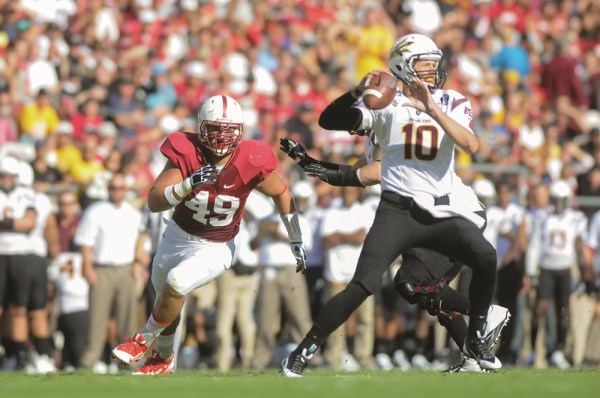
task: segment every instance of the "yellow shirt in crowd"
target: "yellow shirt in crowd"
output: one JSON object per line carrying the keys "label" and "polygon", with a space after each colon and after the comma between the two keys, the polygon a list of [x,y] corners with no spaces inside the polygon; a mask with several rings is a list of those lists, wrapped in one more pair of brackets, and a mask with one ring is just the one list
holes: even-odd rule
{"label": "yellow shirt in crowd", "polygon": [[46,105],[40,108],[37,103],[31,103],[24,106],[19,116],[19,125],[22,133],[30,136],[36,140],[39,140],[47,138],[49,134],[55,131],[60,121],[56,111],[52,106]]}

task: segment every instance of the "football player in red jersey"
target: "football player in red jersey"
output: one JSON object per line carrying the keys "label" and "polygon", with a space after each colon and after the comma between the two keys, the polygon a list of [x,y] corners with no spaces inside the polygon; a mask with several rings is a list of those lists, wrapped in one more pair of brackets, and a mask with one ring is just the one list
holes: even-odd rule
{"label": "football player in red jersey", "polygon": [[152,186],[148,198],[149,209],[155,213],[174,207],[174,213],[160,243],[152,265],[152,282],[157,294],[154,308],[145,326],[133,337],[118,345],[112,352],[113,356],[126,364],[134,363],[141,358],[153,340],[157,339],[157,346],[144,365],[133,374],[164,374],[172,372],[174,367],[174,334],[179,321],[179,315],[187,294],[220,276],[231,266],[234,250],[233,239],[238,232],[246,201],[253,188],[271,197],[285,225],[297,263],[297,271],[304,272],[306,257],[294,202],[284,182],[274,171],[278,165],[275,155],[269,145],[253,140],[242,140],[243,126],[243,113],[239,104],[229,96],[218,95],[206,99],[198,115],[198,133],[178,132],[169,136],[160,149],[169,161]]}

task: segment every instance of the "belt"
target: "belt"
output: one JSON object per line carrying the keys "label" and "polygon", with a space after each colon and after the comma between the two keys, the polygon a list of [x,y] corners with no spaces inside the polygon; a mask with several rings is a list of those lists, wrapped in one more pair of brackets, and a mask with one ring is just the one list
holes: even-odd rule
{"label": "belt", "polygon": [[[398,204],[403,207],[409,209],[413,207],[415,203],[413,198],[403,196],[398,194],[387,190],[382,192],[381,196],[382,200],[384,200],[396,204]],[[438,197],[434,199],[434,206],[446,205],[450,205],[449,196],[445,194],[444,196]]]}

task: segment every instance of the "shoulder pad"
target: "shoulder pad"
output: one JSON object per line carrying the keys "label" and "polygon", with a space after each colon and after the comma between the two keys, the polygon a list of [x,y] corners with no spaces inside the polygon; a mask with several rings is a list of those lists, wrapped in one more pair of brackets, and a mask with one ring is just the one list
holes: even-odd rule
{"label": "shoulder pad", "polygon": [[194,140],[195,136],[196,137],[194,133],[186,132],[177,132],[168,136],[161,146],[160,149],[162,153],[166,155],[172,152],[179,155],[183,155],[192,154],[196,152],[197,145]]}
{"label": "shoulder pad", "polygon": [[262,142],[254,140],[249,140],[245,142],[249,156],[248,154],[248,162],[252,165],[256,167],[261,167],[265,165],[273,159],[274,155],[273,150],[266,144]]}

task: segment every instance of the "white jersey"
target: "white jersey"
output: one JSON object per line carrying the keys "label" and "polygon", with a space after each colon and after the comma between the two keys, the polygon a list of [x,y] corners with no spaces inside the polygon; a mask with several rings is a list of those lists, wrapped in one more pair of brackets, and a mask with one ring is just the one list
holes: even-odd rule
{"label": "white jersey", "polygon": [[[455,174],[454,170],[451,170],[452,180],[451,191],[448,193],[450,205],[435,206],[435,210],[431,209],[433,215],[441,217],[461,216],[473,222],[480,228],[484,227],[485,221],[481,216],[474,213],[485,210],[484,209],[472,188],[464,184],[460,178]],[[365,148],[365,157],[368,163],[372,163],[376,160],[379,147],[379,143],[375,133],[372,130],[366,137],[364,142]],[[383,177],[383,169],[382,171],[382,179]]]}
{"label": "white jersey", "polygon": [[[15,187],[10,193],[6,193],[0,190],[0,220],[7,218],[19,219],[23,218],[29,209],[35,209],[34,190],[22,187]],[[0,254],[5,254],[9,255],[16,254],[26,254],[31,253],[32,247],[31,240],[29,234],[9,231],[0,231]]]}
{"label": "white jersey", "polygon": [[536,207],[525,210],[524,220],[527,237],[527,246],[524,259],[525,263],[526,274],[530,276],[535,276],[537,272],[541,255],[541,229],[544,222],[551,212],[550,208],[540,208]]}
{"label": "white jersey", "polygon": [[566,209],[562,214],[550,214],[543,223],[541,229],[541,250],[540,267],[544,269],[557,270],[570,269],[576,260],[576,254],[575,241],[579,237],[587,241],[587,234],[588,222],[587,218],[582,212],[570,209]]}
{"label": "white jersey", "polygon": [[58,255],[54,265],[58,267],[58,276],[55,282],[59,300],[61,314],[66,314],[81,311],[85,311],[89,309],[89,285],[86,279],[82,275],[82,257],[80,253],[69,252],[65,252]]}
{"label": "white jersey", "polygon": [[45,231],[48,219],[53,210],[51,201],[47,194],[39,192],[35,192],[35,206],[37,215],[35,228],[30,232],[30,236],[32,244],[32,250],[34,254],[45,258],[48,254],[47,242],[45,236]]}
{"label": "white jersey", "polygon": [[[382,151],[382,190],[387,190],[406,197],[412,197],[418,205],[428,211],[435,217],[444,217],[461,216],[470,210],[464,206],[463,199],[472,192],[454,172],[454,158],[455,144],[438,123],[429,115],[409,106],[404,106],[410,100],[399,90],[393,103],[381,110],[371,110],[359,104],[363,119],[358,129],[373,129]],[[472,115],[470,102],[458,92],[451,90],[436,90],[433,97],[437,105],[454,120],[472,133],[470,126]],[[435,198],[449,195],[451,200],[449,205],[434,206]],[[471,220],[481,227],[484,221]],[[452,200],[452,192],[457,200]]]}
{"label": "white jersey", "polygon": [[[516,233],[523,218],[523,208],[517,204],[511,203],[505,208],[492,206],[498,214],[491,214],[488,211],[488,226],[486,229],[486,233],[490,228],[492,223],[497,223],[496,227],[496,242],[493,244],[497,251],[498,258],[501,259],[505,257],[515,243],[513,239],[502,236],[512,232]],[[497,220],[491,220],[492,218]]]}

